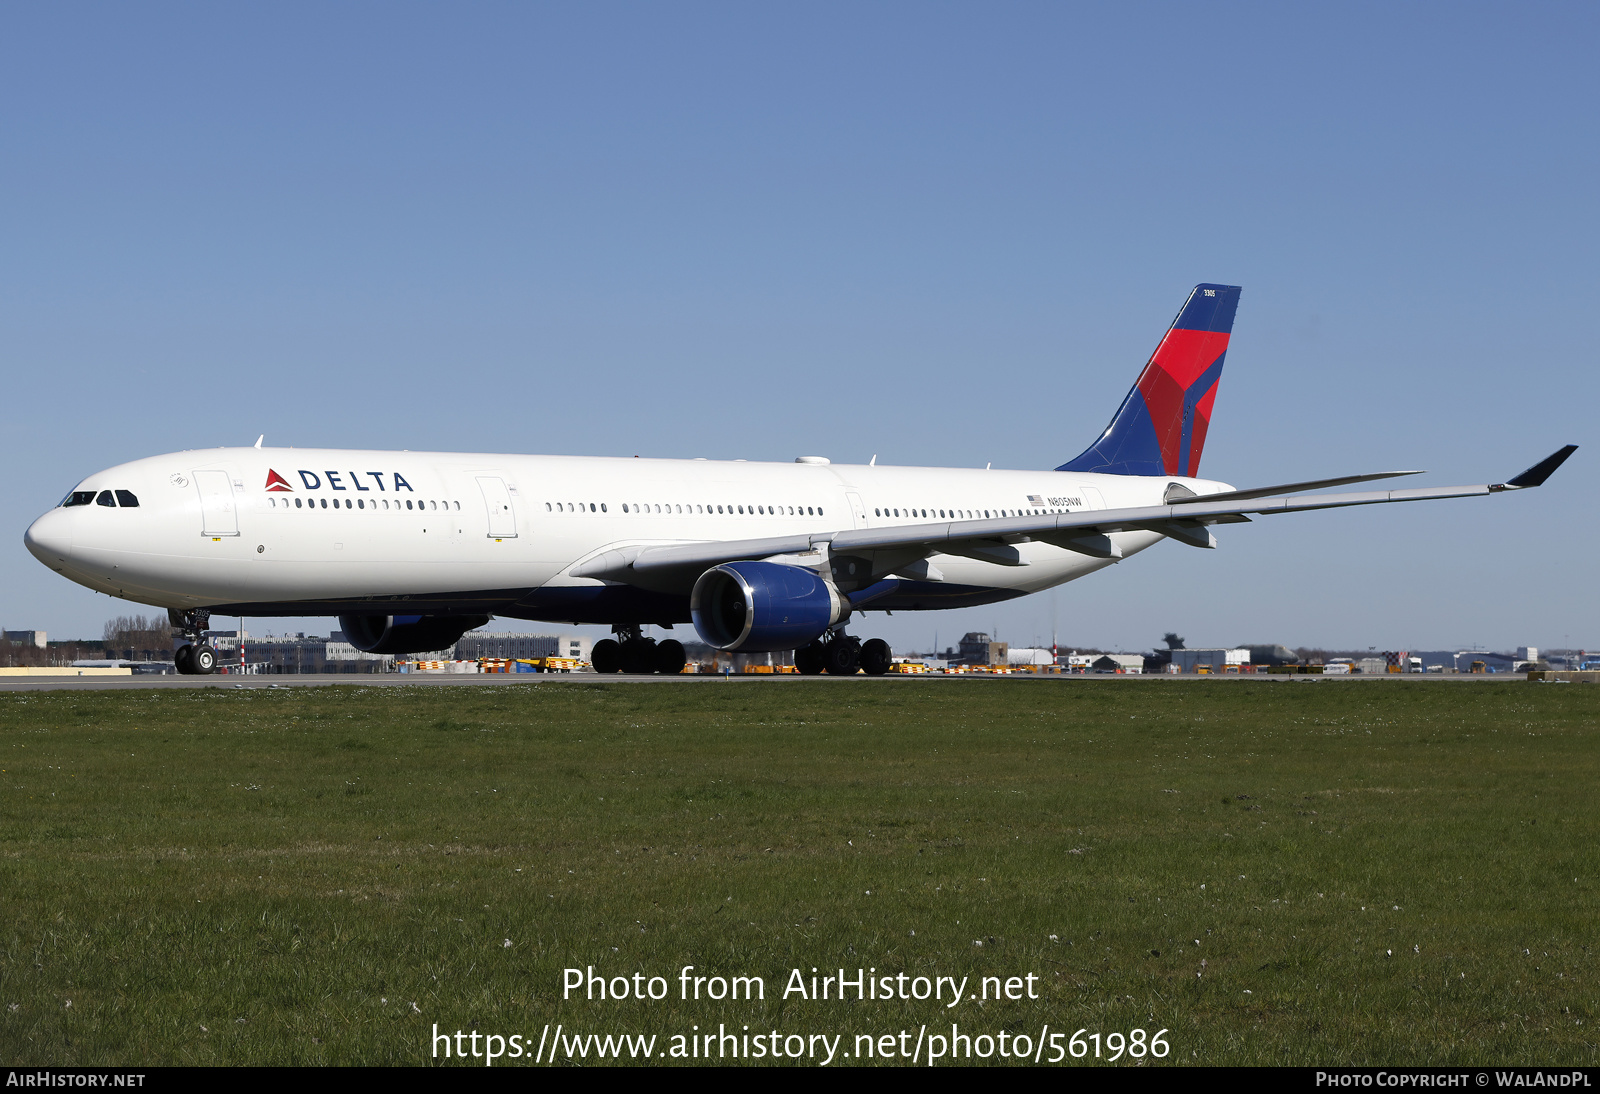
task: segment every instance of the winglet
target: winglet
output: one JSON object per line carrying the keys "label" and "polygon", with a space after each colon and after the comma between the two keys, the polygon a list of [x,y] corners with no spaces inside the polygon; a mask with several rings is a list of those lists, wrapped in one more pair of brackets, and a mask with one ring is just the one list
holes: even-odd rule
{"label": "winglet", "polygon": [[1521,489],[1541,486],[1577,449],[1577,445],[1566,445],[1561,449],[1498,487],[1491,489]]}

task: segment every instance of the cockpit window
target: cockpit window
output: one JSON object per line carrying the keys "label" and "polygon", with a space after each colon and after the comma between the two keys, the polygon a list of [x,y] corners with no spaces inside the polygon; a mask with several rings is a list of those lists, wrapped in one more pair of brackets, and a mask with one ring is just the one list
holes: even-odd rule
{"label": "cockpit window", "polygon": [[62,503],[63,507],[81,506],[91,504],[95,498],[95,491],[73,491]]}
{"label": "cockpit window", "polygon": [[95,501],[99,505],[109,507],[115,507],[115,502],[111,490],[101,490]]}
{"label": "cockpit window", "polygon": [[139,502],[136,496],[130,490],[115,490],[116,499],[121,507],[138,507]]}

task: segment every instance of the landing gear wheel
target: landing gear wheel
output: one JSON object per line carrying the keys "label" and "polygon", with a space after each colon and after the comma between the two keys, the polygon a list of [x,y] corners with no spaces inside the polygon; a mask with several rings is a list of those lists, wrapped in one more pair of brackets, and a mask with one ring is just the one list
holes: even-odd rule
{"label": "landing gear wheel", "polygon": [[872,639],[865,642],[861,648],[859,660],[862,671],[871,676],[880,676],[886,674],[892,665],[892,653],[887,643],[880,639]]}
{"label": "landing gear wheel", "polygon": [[174,662],[177,673],[185,675],[194,673],[191,656],[194,646],[186,644],[178,648],[174,654]]}
{"label": "landing gear wheel", "polygon": [[676,640],[668,639],[657,644],[654,651],[656,672],[669,675],[680,674],[686,665],[687,659],[686,652],[682,644]]}
{"label": "landing gear wheel", "polygon": [[647,674],[655,671],[655,640],[638,638],[627,640],[621,644],[621,671],[627,674]]}
{"label": "landing gear wheel", "polygon": [[817,675],[822,673],[825,667],[824,656],[824,646],[819,640],[794,651],[794,664],[799,673],[805,675]]}
{"label": "landing gear wheel", "polygon": [[612,639],[602,639],[594,644],[591,651],[591,663],[596,673],[613,674],[619,672],[622,666],[622,652],[620,644]]}
{"label": "landing gear wheel", "polygon": [[215,671],[217,659],[215,650],[207,643],[201,643],[192,647],[192,651],[189,659],[192,673],[203,675],[211,674]]}
{"label": "landing gear wheel", "polygon": [[854,675],[858,672],[861,650],[859,640],[851,636],[841,635],[826,643],[823,652],[825,670],[830,675]]}

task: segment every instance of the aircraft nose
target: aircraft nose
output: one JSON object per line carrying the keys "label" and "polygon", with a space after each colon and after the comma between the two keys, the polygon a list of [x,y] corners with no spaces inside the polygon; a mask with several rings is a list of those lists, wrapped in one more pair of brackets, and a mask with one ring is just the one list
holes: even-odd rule
{"label": "aircraft nose", "polygon": [[55,570],[71,557],[72,538],[70,514],[58,508],[46,513],[31,524],[24,535],[25,546],[38,560]]}

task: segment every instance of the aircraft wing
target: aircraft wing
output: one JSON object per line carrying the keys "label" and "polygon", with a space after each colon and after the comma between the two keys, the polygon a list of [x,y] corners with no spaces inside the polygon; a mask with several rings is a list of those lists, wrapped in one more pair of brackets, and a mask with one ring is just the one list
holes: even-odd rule
{"label": "aircraft wing", "polygon": [[1362,481],[1417,472],[1389,472],[1175,499],[1170,504],[1050,515],[953,521],[844,530],[746,540],[615,547],[580,563],[568,572],[573,577],[595,577],[625,582],[651,574],[658,579],[674,569],[694,574],[721,563],[803,553],[825,546],[833,554],[899,549],[924,554],[947,553],[1005,565],[1025,565],[1012,544],[1038,540],[1094,557],[1116,559],[1122,555],[1107,533],[1136,530],[1153,531],[1196,547],[1215,547],[1209,525],[1246,522],[1256,516],[1365,505],[1469,497],[1540,486],[1577,448],[1569,445],[1505,483],[1449,487],[1263,497],[1267,494]]}

